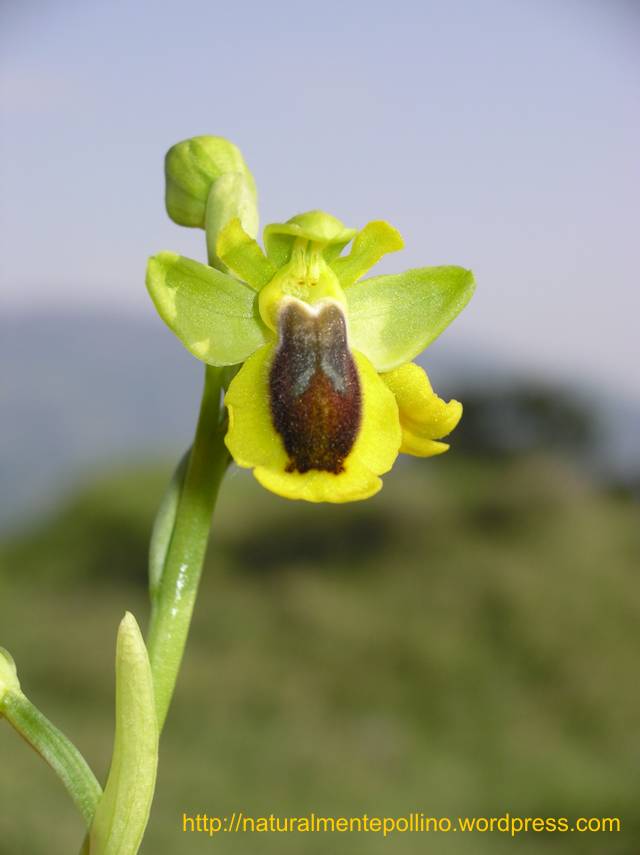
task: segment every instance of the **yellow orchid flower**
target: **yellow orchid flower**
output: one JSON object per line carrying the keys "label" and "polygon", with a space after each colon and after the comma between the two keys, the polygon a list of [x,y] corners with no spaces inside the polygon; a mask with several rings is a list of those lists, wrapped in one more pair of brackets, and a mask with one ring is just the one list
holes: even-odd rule
{"label": "yellow orchid flower", "polygon": [[412,362],[462,310],[474,291],[472,272],[452,266],[413,269],[400,274],[361,278],[385,254],[403,248],[400,234],[386,222],[373,221],[357,233],[324,211],[310,211],[264,229],[264,251],[256,241],[255,185],[237,149],[225,140],[205,136],[177,144],[167,156],[167,207],[172,218],[183,224],[204,227],[214,268],[166,251],[150,258],[146,284],[160,315],[191,353],[211,366],[240,366],[224,395],[229,419],[226,444],[236,464],[250,469],[263,486],[284,497],[315,502],[343,502],[368,498],[383,486],[379,476],[390,470],[399,452],[426,457],[448,450],[440,440],[458,424],[463,408],[456,400],[446,403],[435,394],[424,370]]}

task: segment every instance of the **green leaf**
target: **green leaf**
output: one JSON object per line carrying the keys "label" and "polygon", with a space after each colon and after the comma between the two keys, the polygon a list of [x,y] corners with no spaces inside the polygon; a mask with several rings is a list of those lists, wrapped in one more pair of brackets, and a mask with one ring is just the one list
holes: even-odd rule
{"label": "green leaf", "polygon": [[155,787],[158,752],[158,731],[151,671],[145,645],[134,616],[127,612],[119,627],[116,652],[116,717],[114,747],[110,771],[103,796],[98,805],[90,834],[90,855],[135,855],[138,851],[147,823]]}
{"label": "green leaf", "polygon": [[415,358],[444,330],[466,305],[472,296],[475,286],[472,271],[454,266],[412,269],[400,274],[379,276],[357,282],[343,289],[347,298],[350,341],[352,347],[365,355],[379,372],[388,371]]}
{"label": "green leaf", "polygon": [[271,335],[259,317],[256,291],[231,276],[195,261],[171,252],[162,252],[149,259],[146,282],[151,297],[161,317],[192,354],[208,364],[218,366],[232,365],[241,362],[269,340]]}
{"label": "green leaf", "polygon": [[248,191],[255,201],[256,195],[255,182],[239,149],[225,138],[213,136],[197,136],[176,144],[169,149],[165,158],[165,176],[166,180],[165,199],[167,211],[171,219],[179,225],[204,228],[208,197],[214,181],[226,173],[242,173],[247,183]]}

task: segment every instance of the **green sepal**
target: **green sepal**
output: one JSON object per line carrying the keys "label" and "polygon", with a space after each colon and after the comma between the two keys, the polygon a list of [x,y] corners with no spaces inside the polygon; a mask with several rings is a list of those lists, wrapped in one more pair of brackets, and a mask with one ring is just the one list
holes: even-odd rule
{"label": "green sepal", "polygon": [[476,286],[471,271],[455,266],[436,267],[412,269],[398,275],[384,275],[356,282],[344,289],[348,306],[350,346],[365,355],[379,372],[389,371],[413,359],[421,352],[443,331],[468,303]]}
{"label": "green sepal", "polygon": [[114,745],[110,771],[103,795],[97,807],[90,833],[90,855],[135,855],[138,851],[147,823],[154,793],[157,767],[159,734],[155,706],[152,678],[147,651],[137,623],[132,614],[126,613],[118,630],[116,653],[116,715]]}
{"label": "green sepal", "polygon": [[225,366],[242,362],[257,349],[271,339],[271,335],[260,319],[257,306],[257,293],[248,285],[215,269],[172,252],[162,252],[148,260],[146,285],[160,316],[191,353],[199,359],[213,366]]}
{"label": "green sepal", "polygon": [[352,248],[348,255],[336,259],[331,266],[340,281],[343,288],[354,283],[378,262],[383,255],[402,249],[404,245],[401,235],[394,227],[384,221],[374,221],[367,224],[355,237]]}
{"label": "green sepal", "polygon": [[228,268],[237,276],[258,291],[272,280],[277,271],[276,267],[265,255],[262,249],[257,242],[247,231],[239,219],[234,217],[221,231],[218,238],[216,248],[216,254],[224,264]]}
{"label": "green sepal", "polygon": [[264,228],[264,242],[267,254],[277,268],[281,267],[290,260],[295,241],[299,238],[320,244],[326,260],[332,260],[347,244],[356,234],[355,230],[346,228],[342,222],[331,215],[321,211],[310,211],[293,217],[285,223],[270,224]]}
{"label": "green sepal", "polygon": [[179,225],[204,228],[205,224],[208,198],[213,182],[226,173],[240,173],[245,179],[248,192],[255,202],[256,194],[255,182],[239,149],[225,138],[213,136],[197,136],[176,144],[169,149],[165,158],[165,202],[169,217]]}

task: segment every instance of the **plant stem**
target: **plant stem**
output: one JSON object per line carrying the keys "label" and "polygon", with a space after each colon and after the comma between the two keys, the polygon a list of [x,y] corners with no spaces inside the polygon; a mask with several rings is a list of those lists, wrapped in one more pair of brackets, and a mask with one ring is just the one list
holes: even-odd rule
{"label": "plant stem", "polygon": [[24,739],[48,764],[59,777],[82,815],[89,828],[103,792],[93,773],[79,751],[62,732],[57,729],[28,699],[21,691],[12,691],[5,694],[0,705],[0,715],[5,717],[14,728]]}
{"label": "plant stem", "polygon": [[156,588],[152,593],[152,608],[147,644],[154,684],[156,707],[159,729],[163,726],[175,686],[187,638],[209,535],[212,515],[220,484],[229,462],[229,456],[224,443],[226,428],[221,419],[221,370],[206,365],[204,388],[197,428],[176,510],[174,523],[161,576]]}

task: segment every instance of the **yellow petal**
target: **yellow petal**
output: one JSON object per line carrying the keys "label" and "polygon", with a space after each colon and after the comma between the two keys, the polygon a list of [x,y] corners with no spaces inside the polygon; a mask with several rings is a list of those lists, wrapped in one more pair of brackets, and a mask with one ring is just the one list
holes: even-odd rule
{"label": "yellow petal", "polygon": [[449,450],[449,445],[445,443],[423,438],[404,429],[403,428],[402,437],[401,453],[408,454],[419,457],[429,457],[439,455]]}
{"label": "yellow petal", "polygon": [[398,454],[401,438],[398,410],[394,397],[365,357],[358,353],[353,354],[360,380],[362,396],[362,419],[358,435],[351,451],[344,461],[344,470],[338,474],[314,469],[304,473],[286,471],[289,461],[282,439],[273,426],[269,397],[269,374],[276,346],[267,344],[247,360],[230,385],[225,401],[229,411],[229,429],[225,441],[236,463],[240,466],[253,469],[255,477],[264,487],[286,498],[318,502],[345,502],[368,498],[378,492],[383,484],[378,476],[391,468]]}
{"label": "yellow petal", "polygon": [[439,398],[432,388],[426,373],[422,368],[413,363],[407,363],[390,372],[381,375],[382,379],[394,394],[398,405],[402,430],[402,441],[401,452],[423,457],[428,457],[443,453],[450,447],[445,443],[433,441],[448,435],[459,422],[462,415],[462,404],[454,400],[447,402]]}

